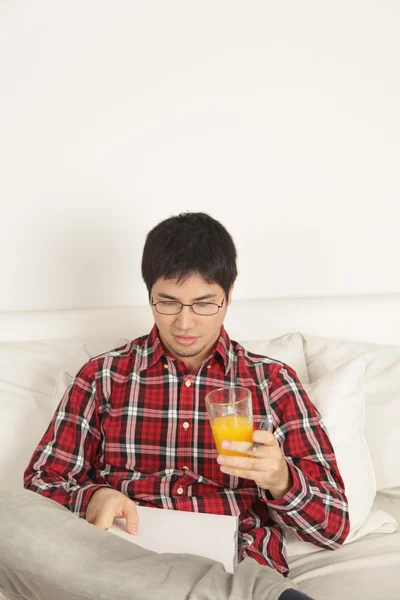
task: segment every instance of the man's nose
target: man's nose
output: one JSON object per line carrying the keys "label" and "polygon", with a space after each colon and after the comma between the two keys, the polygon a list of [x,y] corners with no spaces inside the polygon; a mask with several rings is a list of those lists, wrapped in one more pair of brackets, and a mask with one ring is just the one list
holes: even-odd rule
{"label": "man's nose", "polygon": [[191,306],[183,306],[181,312],[177,314],[175,322],[177,327],[181,330],[186,331],[190,329],[193,325],[196,319],[195,320],[196,315],[193,311]]}

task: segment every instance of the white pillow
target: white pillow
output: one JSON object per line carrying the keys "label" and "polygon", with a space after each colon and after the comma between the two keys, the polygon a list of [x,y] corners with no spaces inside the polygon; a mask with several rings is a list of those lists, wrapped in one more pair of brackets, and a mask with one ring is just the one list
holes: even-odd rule
{"label": "white pillow", "polygon": [[302,335],[297,333],[290,333],[274,339],[262,341],[248,341],[238,342],[246,349],[253,353],[258,354],[272,358],[284,363],[294,369],[301,383],[309,383],[310,381],[306,361],[304,346],[304,339]]}
{"label": "white pillow", "polygon": [[0,486],[23,487],[23,473],[36,447],[47,428],[52,415],[52,403],[54,395],[54,388],[58,373],[63,369],[75,374],[89,358],[124,345],[128,340],[116,337],[102,338],[59,339],[34,341],[0,342]]}
{"label": "white pillow", "polygon": [[53,397],[52,406],[52,413],[54,413],[63,397],[66,392],[69,391],[69,388],[74,378],[73,376],[66,372],[60,372],[57,377],[56,384]]}
{"label": "white pillow", "polygon": [[[335,452],[337,463],[344,482],[349,507],[350,531],[344,543],[349,543],[371,533],[391,533],[397,529],[397,522],[391,515],[381,510],[372,508],[376,492],[376,484],[373,467],[367,444],[363,435],[364,403],[362,392],[362,382],[365,364],[362,358],[356,357],[335,369],[324,377],[303,386],[307,394],[320,413]],[[317,551],[320,549],[313,544],[298,539],[290,530],[285,528],[288,557],[297,556]]]}
{"label": "white pillow", "polygon": [[304,388],[313,404],[318,410],[327,429],[329,437],[333,446],[338,466],[344,482],[349,506],[350,526],[350,532],[356,531],[364,522],[370,512],[376,492],[376,484],[373,467],[369,453],[368,447],[363,434],[364,412],[364,402],[362,392],[362,380],[365,367],[365,362],[361,358],[357,357],[352,360],[340,366],[324,377],[310,384],[305,384]]}
{"label": "white pillow", "polygon": [[371,456],[377,482],[377,490],[383,492],[395,495],[400,495],[399,445],[400,437],[400,347],[321,338],[316,336],[305,336],[307,363],[311,381],[317,379],[356,355],[360,355],[366,363],[366,367],[363,382],[363,391],[365,402],[365,418],[364,433]]}

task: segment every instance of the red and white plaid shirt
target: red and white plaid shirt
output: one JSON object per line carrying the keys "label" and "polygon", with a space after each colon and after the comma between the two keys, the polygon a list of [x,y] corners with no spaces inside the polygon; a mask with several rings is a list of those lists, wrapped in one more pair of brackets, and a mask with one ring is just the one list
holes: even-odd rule
{"label": "red and white plaid shirt", "polygon": [[[303,389],[293,369],[281,362],[249,352],[229,338],[223,326],[214,352],[194,371],[190,373],[183,363],[164,352],[155,324],[149,335],[140,337],[126,345],[93,358],[82,367],[65,393],[24,474],[24,486],[58,502],[83,518],[92,493],[100,487],[109,486],[120,491],[143,506],[231,515],[240,515],[239,536],[240,559],[251,556],[259,563],[269,565],[284,574],[288,573],[283,528],[288,527],[301,539],[329,549],[338,549],[349,533],[349,522],[346,496],[332,447],[318,413]],[[255,430],[265,418],[280,444],[293,478],[293,485],[283,498],[275,500],[267,490],[260,489],[253,481],[223,474],[216,460],[217,455],[204,401],[208,391],[227,385],[239,385],[251,389]]]}

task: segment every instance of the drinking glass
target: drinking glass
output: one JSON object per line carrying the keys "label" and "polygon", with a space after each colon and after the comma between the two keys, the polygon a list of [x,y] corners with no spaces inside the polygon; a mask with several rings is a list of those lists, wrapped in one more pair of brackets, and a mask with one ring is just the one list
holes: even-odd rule
{"label": "drinking glass", "polygon": [[245,441],[252,442],[253,425],[252,402],[251,391],[245,387],[237,386],[225,387],[216,389],[208,393],[205,398],[208,415],[218,453],[228,455],[245,456],[244,454],[227,450],[221,447],[222,440],[235,441]]}

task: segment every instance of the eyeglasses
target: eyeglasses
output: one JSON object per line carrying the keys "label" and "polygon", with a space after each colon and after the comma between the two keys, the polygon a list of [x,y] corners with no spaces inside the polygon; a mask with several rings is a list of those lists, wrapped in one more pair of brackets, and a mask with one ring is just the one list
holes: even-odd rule
{"label": "eyeglasses", "polygon": [[222,308],[224,302],[224,298],[220,305],[216,303],[202,302],[198,302],[191,304],[184,304],[179,302],[171,301],[160,301],[156,303],[153,302],[153,296],[151,299],[151,303],[159,314],[168,315],[172,315],[179,314],[182,310],[184,306],[189,306],[195,314],[203,316],[210,316],[218,313],[220,308]]}

